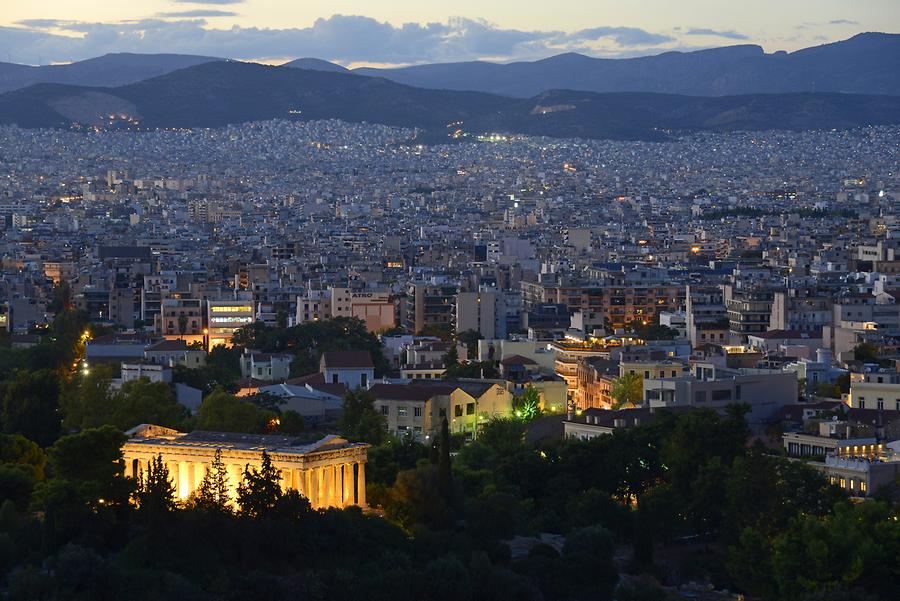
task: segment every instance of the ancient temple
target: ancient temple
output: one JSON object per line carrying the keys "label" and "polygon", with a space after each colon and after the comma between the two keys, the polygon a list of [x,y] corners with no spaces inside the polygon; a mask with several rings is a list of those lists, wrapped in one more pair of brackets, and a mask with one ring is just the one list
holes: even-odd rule
{"label": "ancient temple", "polygon": [[145,424],[128,431],[129,438],[123,447],[126,476],[139,478],[146,472],[149,461],[161,455],[174,482],[178,498],[184,500],[198,487],[217,451],[221,450],[221,460],[226,467],[229,488],[234,499],[245,467],[249,465],[259,469],[263,450],[270,456],[273,466],[280,471],[282,489],[295,489],[308,499],[314,509],[331,507],[366,506],[365,479],[365,466],[369,444],[352,443],[338,436],[331,435],[312,441],[297,437],[210,432],[203,431],[184,433],[154,425]]}

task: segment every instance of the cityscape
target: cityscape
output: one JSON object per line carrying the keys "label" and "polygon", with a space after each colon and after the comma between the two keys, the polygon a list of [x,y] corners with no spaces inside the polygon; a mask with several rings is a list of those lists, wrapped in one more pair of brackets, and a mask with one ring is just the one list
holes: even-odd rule
{"label": "cityscape", "polygon": [[[724,32],[744,46],[671,48],[683,29],[653,29],[630,54],[592,45],[584,55],[531,56],[518,47],[439,60],[364,60],[321,46],[318,59],[261,60],[279,54],[175,53],[144,46],[86,60],[56,38],[79,23],[39,24],[36,14],[15,13],[20,21],[0,24],[0,36],[37,35],[58,65],[0,64],[0,599],[403,600],[711,600],[887,601],[900,598],[900,74],[900,34],[834,32],[836,16],[815,46],[776,53],[766,37]],[[214,2],[176,18],[239,19],[253,2]],[[593,41],[624,45],[622,27]]]}

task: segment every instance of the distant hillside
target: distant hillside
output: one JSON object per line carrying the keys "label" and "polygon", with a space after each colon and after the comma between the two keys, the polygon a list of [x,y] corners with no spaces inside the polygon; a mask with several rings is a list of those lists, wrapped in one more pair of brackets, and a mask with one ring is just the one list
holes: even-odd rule
{"label": "distant hillside", "polygon": [[323,60],[314,58],[300,58],[280,65],[286,67],[331,72],[348,72],[348,69],[340,65]]}
{"label": "distant hillside", "polygon": [[735,96],[712,98],[640,93],[599,94],[574,91],[552,91],[524,100],[482,93],[424,89],[402,85],[383,79],[344,73],[267,66],[249,63],[219,61],[198,65],[149,80],[115,88],[94,88],[43,83],[0,96],[0,123],[15,123],[23,127],[67,127],[75,123],[108,127],[218,127],[226,124],[277,118],[307,120],[334,118],[352,122],[363,121],[423,129],[430,139],[446,139],[449,123],[462,122],[461,130],[469,133],[504,132],[569,137],[636,139],[662,139],[674,131],[704,130],[845,128],[871,124],[900,123],[900,97],[833,94],[783,94]]}
{"label": "distant hillside", "polygon": [[117,53],[63,65],[52,65],[37,67],[0,62],[0,93],[22,88],[39,83],[56,83],[86,86],[109,87],[119,86],[166,74],[176,70],[220,59],[201,56],[169,54],[143,54]]}
{"label": "distant hillside", "polygon": [[864,33],[844,41],[787,53],[766,54],[760,46],[742,45],[686,53],[670,52],[659,55],[625,59],[599,59],[571,53],[536,61],[505,64],[473,62],[420,65],[395,69],[361,68],[353,71],[358,74],[383,77],[409,85],[432,88],[479,91],[519,97],[531,97],[550,89],[568,89],[599,92],[650,92],[705,96],[715,96],[762,93],[834,92],[883,95],[900,95],[900,34]]}

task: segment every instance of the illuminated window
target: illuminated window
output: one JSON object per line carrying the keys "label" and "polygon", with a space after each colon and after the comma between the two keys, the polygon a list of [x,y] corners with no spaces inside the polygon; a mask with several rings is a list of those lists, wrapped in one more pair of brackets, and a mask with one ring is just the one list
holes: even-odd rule
{"label": "illuminated window", "polygon": [[839,486],[842,488],[846,488],[846,480],[842,477],[841,476],[839,483],[840,481]]}

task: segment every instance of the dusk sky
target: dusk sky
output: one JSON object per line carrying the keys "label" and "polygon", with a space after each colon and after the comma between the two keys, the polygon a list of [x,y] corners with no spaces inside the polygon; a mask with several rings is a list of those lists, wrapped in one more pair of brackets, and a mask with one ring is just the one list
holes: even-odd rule
{"label": "dusk sky", "polygon": [[100,0],[42,0],[35,2],[0,0],[0,60],[30,64],[73,61],[113,52],[175,52],[275,62],[296,57],[313,56],[346,64],[405,64],[480,59],[504,61],[539,58],[570,50],[597,56],[631,56],[743,43],[759,44],[769,51],[795,49],[844,39],[862,31],[900,32],[900,2],[894,0],[781,0],[730,1],[714,0],[576,0],[534,3],[517,0],[458,0],[452,3],[434,0],[393,0],[386,2],[355,0],[245,0],[192,1],[138,0],[114,3]]}

